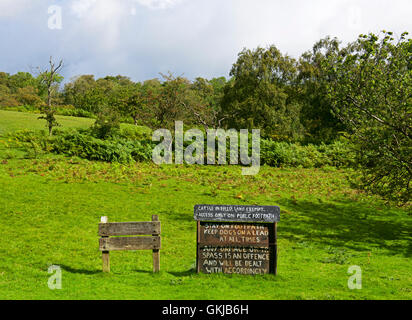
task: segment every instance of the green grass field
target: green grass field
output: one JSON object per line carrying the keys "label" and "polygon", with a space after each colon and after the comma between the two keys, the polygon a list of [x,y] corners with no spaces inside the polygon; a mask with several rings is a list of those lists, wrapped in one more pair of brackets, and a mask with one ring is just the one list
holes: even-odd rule
{"label": "green grass field", "polygon": [[[12,131],[25,129],[38,130],[47,130],[46,125],[46,121],[38,119],[40,115],[39,114],[0,110],[0,134]],[[94,123],[94,119],[84,118],[68,117],[56,115],[56,119],[62,126],[62,128],[86,128],[90,126]]]}
{"label": "green grass field", "polygon": [[[40,114],[11,111],[0,110],[0,135],[18,130],[28,129],[37,131],[42,130],[47,131],[46,122],[45,120],[38,119]],[[85,129],[91,126],[95,121],[95,119],[75,117],[71,117],[56,115],[56,119],[61,126],[56,128],[66,129],[64,128],[80,128]],[[121,124],[122,128],[128,127],[132,127],[135,125],[127,124]]]}
{"label": "green grass field", "polygon": [[[258,176],[242,176],[240,166],[159,166],[149,163],[141,163],[127,166],[89,161],[46,154],[38,159],[25,159],[16,152],[12,157],[4,145],[0,143],[0,243],[0,299],[412,299],[412,215],[405,209],[387,206],[377,197],[364,194],[349,183],[347,177],[353,174],[351,170],[321,169],[285,169],[262,167]],[[282,218],[278,226],[278,275],[249,276],[216,274],[212,275],[194,273],[196,253],[196,224],[193,218],[194,204],[241,204],[280,205]],[[152,253],[148,251],[111,253],[111,274],[103,274],[97,231],[101,215],[108,216],[110,222],[133,221],[149,221],[152,214],[158,214],[162,224],[161,273],[152,275]],[[0,134],[17,129],[42,129],[44,122],[36,119],[37,115],[0,111]],[[348,290],[348,267],[358,265],[362,270],[362,290]],[[50,265],[59,265],[62,269],[62,290],[49,290],[47,283],[51,275],[47,271]],[[93,120],[62,117],[62,124],[68,127],[87,127]]]}

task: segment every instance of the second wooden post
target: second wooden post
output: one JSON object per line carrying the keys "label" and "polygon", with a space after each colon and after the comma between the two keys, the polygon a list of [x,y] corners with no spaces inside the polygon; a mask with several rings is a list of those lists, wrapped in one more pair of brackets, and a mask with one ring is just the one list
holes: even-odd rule
{"label": "second wooden post", "polygon": [[[102,251],[102,258],[103,268],[103,272],[105,272],[109,273],[110,271],[110,258],[109,251]],[[108,222],[108,218],[106,216],[102,216],[101,219],[101,223],[106,223]],[[107,238],[109,237],[105,236],[101,238]]]}
{"label": "second wooden post", "polygon": [[[160,271],[160,250],[158,249],[153,249],[153,272],[155,272],[155,273]],[[159,219],[157,215],[152,215],[152,221],[159,221]],[[159,234],[153,234],[153,236],[159,236]]]}

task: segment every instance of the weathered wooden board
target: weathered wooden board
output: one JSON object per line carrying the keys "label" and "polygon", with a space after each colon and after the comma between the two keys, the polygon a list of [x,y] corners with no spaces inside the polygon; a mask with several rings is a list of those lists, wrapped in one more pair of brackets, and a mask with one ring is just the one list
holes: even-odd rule
{"label": "weathered wooden board", "polygon": [[161,231],[161,226],[160,222],[123,222],[119,223],[99,223],[99,236],[118,236],[122,235],[126,236],[131,235],[159,235]]}
{"label": "weathered wooden board", "polygon": [[159,236],[147,236],[143,237],[125,237],[103,238],[99,238],[100,251],[109,251],[132,250],[148,250],[161,249],[161,240]]}
{"label": "weathered wooden board", "polygon": [[271,240],[273,241],[273,224],[261,224],[239,223],[211,222],[213,223],[201,222],[199,229],[199,245],[204,246],[238,246],[269,247]]}
{"label": "weathered wooden board", "polygon": [[232,274],[230,273],[254,275],[255,274],[267,274],[272,272],[271,264],[273,259],[270,253],[270,248],[237,247],[236,247],[199,247],[198,265],[201,272],[210,274],[211,273],[223,273]]}
{"label": "weathered wooden board", "polygon": [[261,222],[272,223],[280,221],[280,208],[277,206],[255,206],[233,205],[196,205],[194,208],[194,219],[198,221],[215,221],[238,222]]}

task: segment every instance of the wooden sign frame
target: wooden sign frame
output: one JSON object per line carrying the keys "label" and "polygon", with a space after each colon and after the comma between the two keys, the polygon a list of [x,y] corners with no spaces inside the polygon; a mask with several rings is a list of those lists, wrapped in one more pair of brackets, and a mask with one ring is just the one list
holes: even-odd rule
{"label": "wooden sign frame", "polygon": [[[234,206],[226,205],[197,205],[194,209],[194,217],[197,221],[196,244],[197,242],[196,255],[196,273],[205,272],[202,265],[204,250],[209,255],[208,250],[213,251],[215,255],[226,256],[218,262],[223,264],[222,268],[208,269],[206,273],[220,272],[225,273],[257,274],[252,272],[277,274],[277,224],[280,220],[280,208],[276,206],[242,206],[238,205]],[[262,268],[239,268],[232,267],[240,261],[232,258],[240,255],[233,252],[253,252],[252,257],[265,257],[259,251],[261,250],[269,255],[268,259],[257,261],[247,261],[240,259],[244,264],[265,266]],[[259,235],[259,230],[262,237],[253,236],[249,237],[240,236],[246,234],[246,230],[249,230],[247,234]],[[225,233],[234,235],[227,242],[228,237],[218,236]],[[212,229],[207,231],[213,235],[204,235],[207,226]],[[227,270],[236,270],[236,272],[231,272]],[[228,259],[226,255],[230,255]]]}
{"label": "wooden sign frame", "polygon": [[[157,215],[152,215],[152,221],[146,222],[132,222],[110,223],[107,222],[107,217],[102,217],[98,233],[101,237],[99,240],[99,248],[102,253],[103,272],[110,272],[110,251],[137,250],[153,250],[153,272],[160,272],[160,259],[161,239],[160,235],[161,231],[161,224]],[[117,237],[120,236],[131,236],[136,235],[139,237]]]}

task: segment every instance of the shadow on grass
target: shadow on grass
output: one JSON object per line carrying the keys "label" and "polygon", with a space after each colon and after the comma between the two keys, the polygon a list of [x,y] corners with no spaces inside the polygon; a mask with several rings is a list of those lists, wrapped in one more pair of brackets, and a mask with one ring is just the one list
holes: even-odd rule
{"label": "shadow on grass", "polygon": [[132,271],[138,273],[150,274],[154,274],[155,273],[151,270],[147,270],[135,269]]}
{"label": "shadow on grass", "polygon": [[283,237],[295,241],[304,241],[337,247],[344,247],[360,251],[369,250],[373,247],[385,249],[391,254],[401,254],[408,257],[412,256],[412,219],[407,215],[384,208],[379,210],[363,203],[351,201],[336,201],[332,203],[325,203],[306,201],[296,201],[288,199],[283,199],[277,202],[291,212],[282,216],[279,225],[279,238]]}
{"label": "shadow on grass", "polygon": [[77,269],[64,265],[60,265],[61,268],[65,271],[76,274],[92,275],[102,273],[102,270],[93,270]]}
{"label": "shadow on grass", "polygon": [[170,274],[176,277],[185,277],[193,275],[196,275],[197,273],[195,269],[192,268],[186,271],[174,272],[167,272]]}

